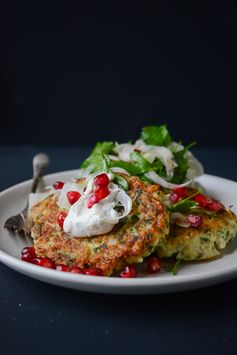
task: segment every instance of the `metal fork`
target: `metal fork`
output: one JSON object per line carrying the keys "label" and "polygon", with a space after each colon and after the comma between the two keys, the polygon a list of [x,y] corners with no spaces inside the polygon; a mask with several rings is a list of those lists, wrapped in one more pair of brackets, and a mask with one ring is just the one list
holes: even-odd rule
{"label": "metal fork", "polygon": [[[32,226],[32,222],[28,215],[28,212],[29,202],[27,199],[27,204],[25,208],[18,214],[7,219],[3,227],[9,230],[12,230],[19,233],[22,232],[26,235],[29,234]],[[42,176],[44,171],[48,165],[49,161],[49,157],[45,154],[44,153],[40,153],[40,154],[35,155],[33,159],[33,180],[31,188],[31,193],[35,193]]]}

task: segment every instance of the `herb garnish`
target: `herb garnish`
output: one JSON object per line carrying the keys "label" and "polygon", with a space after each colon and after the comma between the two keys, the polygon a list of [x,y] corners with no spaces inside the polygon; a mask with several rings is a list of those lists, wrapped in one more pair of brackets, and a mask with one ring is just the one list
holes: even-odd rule
{"label": "herb garnish", "polygon": [[178,259],[173,265],[165,265],[164,268],[166,271],[172,273],[173,276],[177,275],[178,267],[181,263],[182,261]]}
{"label": "herb garnish", "polygon": [[184,199],[183,199],[176,203],[170,206],[169,208],[171,212],[177,212],[184,213],[188,211],[199,207],[199,203],[195,201],[192,200],[193,197],[199,193],[199,191],[196,191],[195,193],[191,195]]}
{"label": "herb garnish", "polygon": [[104,165],[103,159],[104,161],[104,155],[110,154],[115,146],[116,145],[112,142],[111,141],[105,142],[107,141],[103,142],[98,142],[92,151],[89,157],[81,164],[81,168],[86,168],[90,166],[93,166],[93,172],[100,171],[103,169],[103,163]]}

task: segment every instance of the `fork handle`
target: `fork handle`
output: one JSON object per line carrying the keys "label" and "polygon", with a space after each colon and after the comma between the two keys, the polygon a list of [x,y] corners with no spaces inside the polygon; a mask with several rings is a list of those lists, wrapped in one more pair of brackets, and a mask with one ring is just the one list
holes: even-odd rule
{"label": "fork handle", "polygon": [[36,155],[35,155],[33,159],[33,180],[31,189],[31,193],[35,193],[39,183],[44,171],[48,165],[49,163],[49,157],[44,153],[40,153]]}

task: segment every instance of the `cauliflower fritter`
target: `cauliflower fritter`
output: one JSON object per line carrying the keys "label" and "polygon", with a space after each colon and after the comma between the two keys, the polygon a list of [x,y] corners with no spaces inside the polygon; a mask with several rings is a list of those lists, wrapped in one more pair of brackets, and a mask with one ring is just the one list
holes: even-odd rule
{"label": "cauliflower fritter", "polygon": [[71,267],[76,266],[83,268],[92,267],[97,267],[101,269],[105,275],[109,276],[115,271],[121,269],[124,265],[134,263],[141,263],[145,257],[151,254],[158,246],[164,242],[169,230],[169,217],[163,203],[163,194],[158,185],[150,185],[143,182],[137,177],[132,177],[124,176],[127,180],[129,185],[129,189],[128,193],[133,201],[133,206],[130,214],[116,225],[111,232],[101,236],[79,238],[66,235],[62,229],[58,225],[57,220],[59,209],[57,205],[57,195],[52,195],[34,206],[30,211],[34,221],[34,225],[32,229],[32,235],[37,256],[47,257],[56,263],[67,265]]}
{"label": "cauliflower fritter", "polygon": [[199,214],[203,220],[203,225],[199,228],[190,227],[186,228],[173,224],[170,228],[170,232],[165,242],[161,245],[159,245],[156,251],[158,256],[162,258],[165,257],[171,257],[173,256],[180,260],[203,260],[212,258],[218,256],[220,253],[235,236],[237,232],[237,217],[232,211],[224,209],[217,213],[208,213],[203,209]]}

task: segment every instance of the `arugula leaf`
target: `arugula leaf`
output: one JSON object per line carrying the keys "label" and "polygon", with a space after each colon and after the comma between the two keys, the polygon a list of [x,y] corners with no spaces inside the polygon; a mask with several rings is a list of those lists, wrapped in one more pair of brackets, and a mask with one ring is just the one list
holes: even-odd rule
{"label": "arugula leaf", "polygon": [[141,168],[140,168],[133,163],[129,163],[124,161],[118,160],[111,160],[110,165],[110,167],[118,167],[124,169],[132,175],[134,175],[134,176],[142,174],[142,172]]}
{"label": "arugula leaf", "polygon": [[186,156],[185,158],[185,154],[195,143],[193,142],[188,145],[182,150],[173,154],[178,165],[174,170],[174,174],[172,179],[171,182],[175,184],[179,184],[185,181],[186,176],[188,168],[188,162]]}
{"label": "arugula leaf", "polygon": [[149,171],[150,169],[151,171],[151,165],[142,155],[137,152],[132,152],[130,155],[130,159],[134,162],[134,166],[135,165],[141,170],[141,174]]}
{"label": "arugula leaf", "polygon": [[102,154],[103,157],[102,162],[102,170],[108,173],[110,173],[111,172],[110,167],[111,161],[110,157],[106,154]]}
{"label": "arugula leaf", "polygon": [[132,152],[130,156],[131,160],[133,161],[135,165],[141,169],[141,174],[143,174],[147,172],[152,170],[158,173],[158,175],[165,177],[166,177],[166,171],[165,167],[162,163],[158,158],[152,163],[151,163],[143,157],[140,153],[136,152]]}
{"label": "arugula leaf", "polygon": [[105,155],[111,153],[115,145],[113,142],[107,141],[104,142],[98,142],[92,151],[89,157],[81,164],[81,168],[86,168],[90,165],[93,165],[93,171],[96,171],[103,170],[104,164]]}
{"label": "arugula leaf", "polygon": [[149,145],[166,146],[173,141],[168,131],[167,126],[168,125],[161,125],[159,126],[147,126],[142,128],[141,134],[141,138],[145,143]]}
{"label": "arugula leaf", "polygon": [[166,169],[162,162],[157,158],[156,158],[154,162],[151,165],[151,169],[149,170],[154,170],[158,175],[163,177],[167,177]]}

